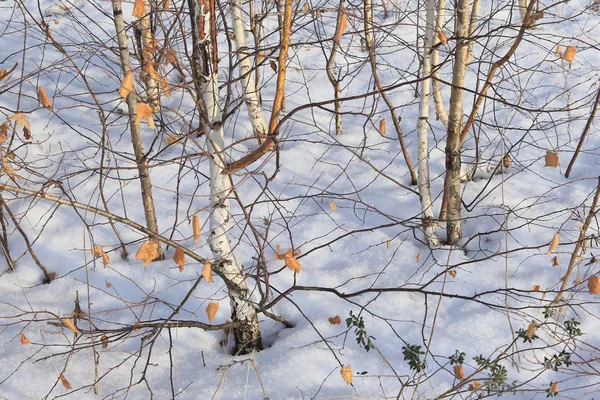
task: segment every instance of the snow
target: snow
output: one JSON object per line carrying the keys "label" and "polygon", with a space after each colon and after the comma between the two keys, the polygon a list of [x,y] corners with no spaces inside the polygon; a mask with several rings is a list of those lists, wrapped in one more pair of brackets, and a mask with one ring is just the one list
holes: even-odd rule
{"label": "snow", "polygon": [[[466,353],[463,367],[469,383],[446,397],[473,398],[486,393],[466,390],[473,378],[485,383],[488,372],[479,371],[474,356],[499,357],[507,372],[507,383],[517,381],[517,392],[507,391],[502,396],[522,399],[545,398],[551,382],[560,381],[559,398],[592,398],[598,394],[599,298],[588,294],[585,279],[599,270],[596,263],[598,222],[594,219],[587,234],[594,235],[573,274],[563,315],[546,318],[542,314],[560,286],[598,183],[599,140],[593,124],[570,177],[563,177],[596,97],[598,15],[581,0],[550,7],[513,57],[497,75],[489,96],[501,96],[505,103],[488,101],[473,129],[480,135],[477,150],[471,134],[465,143],[463,161],[471,170],[478,150],[480,162],[473,179],[463,183],[463,248],[427,248],[419,225],[419,204],[385,102],[372,96],[344,101],[344,135],[334,136],[333,103],[318,108],[305,105],[334,98],[324,70],[326,52],[315,41],[335,34],[335,13],[322,13],[324,26],[300,12],[295,23],[286,90],[286,122],[281,126],[279,155],[270,154],[232,178],[245,209],[232,199],[231,246],[249,276],[253,299],[261,299],[256,286],[257,237],[265,248],[273,313],[292,323],[292,329],[259,313],[265,350],[246,356],[232,356],[233,335],[194,327],[130,329],[138,322],[209,322],[204,308],[212,301],[221,305],[212,324],[225,324],[231,315],[224,281],[201,282],[176,316],[171,315],[197,281],[204,265],[189,259],[182,273],[171,259],[175,249],[167,248],[165,261],[154,262],[146,268],[133,256],[146,236],[123,224],[114,222],[130,254],[122,260],[120,243],[105,217],[37,197],[0,192],[29,239],[40,262],[57,277],[48,285],[9,216],[4,213],[14,273],[0,257],[0,399],[170,399],[223,399],[436,398],[457,384],[448,358],[457,350]],[[126,108],[116,91],[121,80],[109,2],[8,1],[0,2],[0,69],[18,68],[1,83],[0,109],[6,119],[19,110],[28,114],[33,140],[26,144],[20,127],[10,148],[16,156],[13,166],[24,180],[11,181],[4,173],[0,183],[66,198],[104,210],[99,194],[101,166],[106,202],[111,213],[144,224],[137,171],[126,124]],[[206,258],[212,258],[208,243],[210,201],[208,146],[205,138],[190,134],[179,143],[166,146],[167,133],[185,136],[197,123],[193,102],[180,87],[163,103],[165,131],[155,132],[142,123],[143,143],[151,158],[153,190],[161,234]],[[414,83],[419,62],[415,45],[416,2],[394,2],[407,14],[395,27],[395,14],[384,20],[381,4],[375,4],[375,22],[386,24],[386,31],[375,31],[380,75],[394,104],[414,163],[416,159],[418,104]],[[490,65],[507,51],[518,29],[505,27],[517,10],[508,2],[482,2],[473,60],[466,78],[465,113],[469,112]],[[349,63],[341,68],[343,96],[360,96],[374,87],[359,41],[362,11],[352,9],[342,44]],[[243,103],[225,122],[226,159],[237,159],[257,146]],[[443,180],[445,133],[431,106],[430,162],[435,213],[439,210]],[[299,249],[302,271],[296,275],[274,256],[276,246]],[[423,375],[409,369],[402,347],[418,344],[427,356]],[[97,335],[76,335],[59,321],[72,315],[77,295],[85,315],[77,323],[81,330],[99,329]],[[375,347],[367,351],[356,339],[355,327],[346,327],[350,312],[361,317]],[[263,66],[263,108],[267,119],[274,94],[275,71]],[[55,38],[77,64],[77,68],[49,43],[37,25],[44,16]],[[571,353],[573,365],[553,371],[543,361],[564,350]],[[557,44],[578,46],[577,56],[570,67],[553,53]],[[538,339],[528,344],[515,335],[533,320],[538,324]],[[547,246],[555,233],[560,231],[559,265],[552,268]],[[228,46],[220,43],[220,84],[228,81]],[[38,86],[44,86],[54,105],[54,113],[40,107],[35,94]],[[99,244],[110,255],[109,267],[91,257],[90,248]],[[562,327],[574,317],[584,335],[569,339]],[[238,105],[240,86],[226,105],[226,84],[220,88],[225,113]],[[546,151],[557,151],[561,162],[557,169],[543,166]],[[201,218],[201,243],[192,241],[191,215]],[[354,385],[347,385],[340,376],[341,366],[351,365]],[[509,148],[514,163],[503,171],[496,168]],[[133,24],[133,3],[123,3],[126,24]],[[275,16],[264,20],[265,33],[276,29]],[[439,51],[443,62],[453,49],[452,40]],[[449,61],[441,71],[442,81],[451,81]],[[385,117],[388,134],[380,136],[377,123]],[[26,32],[19,4],[30,12]],[[73,388],[67,390],[58,378],[63,373]],[[451,37],[452,24],[447,10],[446,36]],[[482,18],[491,8],[495,13],[491,22]],[[110,339],[106,349],[99,340],[103,333]],[[267,43],[277,45],[278,33],[273,33]],[[90,96],[83,75],[98,97]],[[32,342],[20,345],[20,332]],[[445,102],[449,99],[449,86],[443,85]],[[101,116],[108,121],[104,138]],[[327,321],[339,315],[340,326]],[[324,1],[318,8],[338,6]],[[26,39],[25,63],[20,64]],[[180,79],[172,71],[170,83]]]}

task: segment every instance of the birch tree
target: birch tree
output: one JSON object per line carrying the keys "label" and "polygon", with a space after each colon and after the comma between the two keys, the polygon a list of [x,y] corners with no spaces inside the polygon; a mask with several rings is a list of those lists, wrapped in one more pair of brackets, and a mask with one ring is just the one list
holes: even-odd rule
{"label": "birch tree", "polygon": [[431,54],[435,22],[435,0],[427,0],[426,5],[426,23],[425,38],[423,50],[422,76],[419,119],[417,124],[418,132],[418,180],[422,217],[423,229],[427,243],[431,246],[437,246],[439,243],[435,227],[433,211],[433,205],[430,192],[429,159],[429,144],[428,140],[429,130],[429,109],[431,93]]}

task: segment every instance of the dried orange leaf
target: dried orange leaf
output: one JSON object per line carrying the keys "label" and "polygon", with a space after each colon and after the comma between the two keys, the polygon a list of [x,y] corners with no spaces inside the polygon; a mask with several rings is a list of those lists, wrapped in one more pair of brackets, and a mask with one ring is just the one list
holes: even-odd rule
{"label": "dried orange leaf", "polygon": [[4,143],[5,143],[8,138],[8,130],[10,126],[10,124],[7,120],[0,125],[0,145]]}
{"label": "dried orange leaf", "polygon": [[562,53],[562,48],[560,44],[558,44],[555,50],[555,54],[559,55],[560,57]]}
{"label": "dried orange leaf", "polygon": [[145,103],[141,102],[137,104],[136,113],[137,115],[135,123],[139,128],[142,119],[145,119],[147,122],[149,128],[156,128],[152,117],[152,107]]}
{"label": "dried orange leaf", "polygon": [[391,241],[389,240],[387,241],[386,242],[386,246],[389,250],[391,243]]}
{"label": "dried orange leaf", "polygon": [[559,264],[557,256],[554,256],[551,261],[552,262],[552,266],[559,266]]}
{"label": "dried orange leaf", "polygon": [[308,3],[305,2],[303,6],[303,11],[308,12],[309,12],[309,7]]}
{"label": "dried orange leaf", "polygon": [[107,348],[109,343],[109,340],[107,336],[105,335],[103,335],[100,340],[101,340],[102,346],[102,348]]}
{"label": "dried orange leaf", "polygon": [[112,286],[112,284],[107,280],[105,280],[105,284],[106,288],[111,288]]}
{"label": "dried orange leaf", "polygon": [[74,324],[69,318],[66,318],[62,321],[65,326],[70,329],[74,332],[76,333],[80,333],[80,332],[76,326]]}
{"label": "dried orange leaf", "polygon": [[206,261],[203,268],[202,275],[204,277],[205,281],[210,283],[214,283],[212,276],[212,270],[211,263],[208,261]]}
{"label": "dried orange leaf", "polygon": [[91,250],[92,256],[95,258],[101,257],[103,252],[103,247],[100,245],[95,245]]}
{"label": "dried orange leaf", "polygon": [[462,381],[463,380],[465,379],[464,371],[462,365],[454,365],[453,370],[454,370],[454,374],[457,379]]}
{"label": "dried orange leaf", "polygon": [[200,226],[199,219],[197,215],[194,215],[192,218],[192,223],[194,240],[197,244],[199,242],[200,234]]}
{"label": "dried orange leaf", "polygon": [[140,330],[141,324],[138,320],[135,325],[134,326],[136,327],[133,329],[137,332],[141,331]]}
{"label": "dried orange leaf", "polygon": [[552,252],[558,247],[559,243],[559,234],[557,231],[553,237],[553,238],[549,246],[549,249],[547,255],[551,255]]}
{"label": "dried orange leaf", "polygon": [[337,207],[335,203],[333,201],[330,203],[330,207],[332,211],[336,211]]}
{"label": "dried orange leaf", "polygon": [[154,260],[159,256],[158,248],[158,243],[152,239],[143,243],[140,248],[136,254],[136,260],[144,260],[144,269]]}
{"label": "dried orange leaf", "polygon": [[269,62],[271,69],[275,72],[277,72],[277,65],[273,60],[269,60]]}
{"label": "dried orange leaf", "polygon": [[103,265],[105,269],[109,264],[110,260],[108,255],[104,252],[102,254]]}
{"label": "dried orange leaf", "polygon": [[381,119],[379,123],[379,132],[382,136],[386,135],[387,131],[386,126],[385,119]]}
{"label": "dried orange leaf", "polygon": [[342,368],[340,372],[343,379],[347,384],[352,384],[352,370],[350,365],[347,366]]}
{"label": "dried orange leaf", "polygon": [[532,285],[532,289],[535,293],[536,292],[540,291],[540,285],[534,284],[536,285]]}
{"label": "dried orange leaf", "polygon": [[28,130],[26,131],[30,131],[31,129],[29,122],[27,119],[26,115],[23,113],[19,112],[10,117],[10,119],[14,120],[16,122],[17,126],[22,126]]}
{"label": "dried orange leaf", "polygon": [[128,71],[125,76],[118,91],[118,92],[124,101],[126,101],[127,97],[130,93],[133,93],[133,73],[132,71]]}
{"label": "dried orange leaf", "polygon": [[338,316],[334,316],[336,317],[329,317],[328,319],[331,325],[332,324],[341,324],[341,318]]}
{"label": "dried orange leaf", "polygon": [[336,43],[339,43],[339,41],[345,30],[347,26],[347,15],[344,11],[340,11],[341,15],[339,23],[336,30],[335,35],[333,39]]}
{"label": "dried orange leaf", "polygon": [[548,167],[556,168],[557,167],[559,163],[559,159],[557,154],[556,153],[548,150],[545,156],[545,166]]}
{"label": "dried orange leaf", "polygon": [[178,248],[176,249],[173,257],[173,261],[180,267],[180,271],[182,271],[182,267],[186,264],[186,259],[185,255],[179,246]]}
{"label": "dried orange leaf", "polygon": [[476,391],[480,389],[482,386],[482,385],[479,381],[475,380],[468,387],[468,389],[472,391]]}
{"label": "dried orange leaf", "polygon": [[593,294],[592,295],[600,293],[600,277],[596,276],[597,275],[592,275],[588,280],[588,284],[589,294]]}
{"label": "dried orange leaf", "polygon": [[165,10],[169,9],[170,7],[170,1],[168,0],[163,0],[162,5],[162,9]]}
{"label": "dried orange leaf", "polygon": [[62,383],[66,390],[67,389],[72,389],[71,385],[64,375],[62,374],[60,374],[60,379]]}
{"label": "dried orange leaf", "polygon": [[297,260],[292,254],[291,250],[284,255],[285,259],[285,264],[296,273],[299,273],[301,269],[301,265],[300,264]]}
{"label": "dried orange leaf", "polygon": [[576,54],[576,47],[574,46],[567,46],[567,47],[563,55],[562,56],[563,60],[564,60],[570,63],[573,62],[574,59]]}
{"label": "dried orange leaf", "polygon": [[558,382],[552,382],[550,386],[550,394],[554,395],[558,393],[559,387]]}
{"label": "dried orange leaf", "polygon": [[4,69],[0,69],[0,80],[1,80],[5,79],[8,75],[8,72]]}
{"label": "dried orange leaf", "polygon": [[452,270],[448,271],[449,275],[453,278],[455,278],[457,274],[456,271],[457,270]]}
{"label": "dried orange leaf", "polygon": [[25,336],[23,332],[21,332],[20,335],[20,341],[21,345],[31,344],[29,343],[31,343],[29,339]]}
{"label": "dried orange leaf", "polygon": [[206,308],[206,313],[210,323],[212,323],[213,320],[215,316],[218,311],[219,307],[219,303],[217,302],[218,303],[211,302]]}
{"label": "dried orange leaf", "polygon": [[537,326],[536,326],[535,322],[532,321],[529,325],[527,329],[527,337],[530,339],[535,335]]}
{"label": "dried orange leaf", "polygon": [[437,32],[437,36],[441,44],[446,45],[448,41],[448,40],[446,36],[442,30],[441,30]]}
{"label": "dried orange leaf", "polygon": [[52,104],[45,91],[44,87],[40,87],[37,92],[38,94],[38,99],[42,105],[50,110],[54,109],[53,108]]}
{"label": "dried orange leaf", "polygon": [[420,252],[419,252],[416,257],[416,261],[417,263],[420,262],[420,261],[422,257],[422,253]]}
{"label": "dried orange leaf", "polygon": [[140,19],[144,16],[146,15],[145,7],[145,3],[144,0],[135,0],[135,4],[134,9],[132,15],[137,18]]}

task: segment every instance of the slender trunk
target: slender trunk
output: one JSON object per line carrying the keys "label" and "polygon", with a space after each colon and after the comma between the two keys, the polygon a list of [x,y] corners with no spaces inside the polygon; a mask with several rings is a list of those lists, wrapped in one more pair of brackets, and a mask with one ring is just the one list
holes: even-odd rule
{"label": "slender trunk", "polygon": [[154,67],[155,47],[153,33],[150,24],[150,20],[148,12],[152,9],[148,5],[146,0],[144,0],[145,8],[144,16],[140,19],[138,24],[141,34],[142,47],[141,52],[142,57],[141,62],[143,71],[141,76],[146,88],[148,103],[152,108],[153,112],[160,112],[160,100],[158,74]]}
{"label": "slender trunk", "polygon": [[[330,56],[327,61],[326,69],[328,78],[334,89],[334,98],[337,100],[341,97],[341,93],[340,80],[334,75],[333,68],[335,62],[335,58],[339,47],[338,41],[334,39]],[[335,110],[335,122],[336,134],[339,135],[343,133],[342,126],[341,102],[336,100],[334,104]],[[344,0],[340,0],[339,2],[337,19],[336,24],[336,32],[338,31],[344,12]]]}
{"label": "slender trunk", "polygon": [[243,99],[246,105],[248,114],[253,130],[254,135],[258,137],[265,137],[268,132],[268,126],[266,121],[263,116],[262,109],[252,73],[252,65],[248,51],[246,40],[246,33],[242,10],[242,5],[240,0],[231,0],[232,14],[232,22],[240,67],[240,75],[242,86]]}
{"label": "slender trunk", "polygon": [[215,259],[216,268],[227,284],[232,312],[232,321],[240,321],[240,326],[233,329],[237,354],[245,354],[262,349],[262,339],[256,311],[251,301],[244,269],[232,252],[229,236],[230,210],[230,197],[233,191],[229,175],[225,171],[226,165],[224,159],[224,135],[221,110],[219,104],[218,76],[215,41],[216,37],[216,25],[214,9],[214,0],[209,0],[209,7],[196,7],[195,0],[189,0],[192,30],[197,36],[193,38],[194,46],[199,48],[194,62],[201,63],[193,68],[202,72],[197,87],[199,99],[203,97],[207,120],[205,124],[209,127],[208,138],[209,150],[211,155],[210,174],[210,200],[211,204],[210,231],[208,242]]}
{"label": "slender trunk", "polygon": [[[436,118],[441,121],[444,127],[447,128],[448,121],[448,117],[443,101],[439,79],[440,74],[439,73],[440,68],[439,63],[439,51],[438,49],[440,42],[438,35],[435,35],[433,39],[433,50],[431,56],[433,94],[436,112]],[[445,5],[445,0],[439,0],[437,9],[436,26],[436,32],[443,32]]]}
{"label": "slender trunk", "polygon": [[466,73],[468,52],[469,6],[469,0],[457,0],[456,7],[456,45],[452,84],[448,122],[446,146],[445,151],[446,169],[445,188],[447,199],[447,240],[449,244],[454,244],[462,237],[461,218],[461,187],[460,183],[461,167],[461,134],[463,111],[463,92],[464,78]]}
{"label": "slender trunk", "polygon": [[[144,151],[139,127],[135,122],[136,118],[135,111],[137,107],[137,101],[134,93],[135,91],[127,95],[127,102],[131,139],[137,164],[141,187],[142,200],[147,228],[151,231],[158,234],[158,227],[152,194],[152,186],[150,173]],[[115,0],[112,2],[113,8],[114,22],[116,30],[122,71],[124,76],[132,70],[121,4],[121,0]],[[159,245],[159,250],[160,258],[162,258],[162,249]]]}
{"label": "slender trunk", "polygon": [[[278,21],[280,29],[279,28],[280,39],[280,43],[284,43],[286,40],[289,41],[289,31],[286,38],[286,25],[284,21],[285,17],[284,13],[287,13],[288,7],[288,0],[275,0],[276,5],[277,9],[277,13]],[[285,112],[286,108],[285,101],[285,95],[283,95],[281,102],[280,110]],[[282,2],[286,3],[285,4],[285,8],[282,9]]]}
{"label": "slender trunk", "polygon": [[420,111],[418,126],[418,181],[420,197],[422,216],[423,229],[427,243],[431,246],[438,246],[439,242],[435,227],[433,212],[433,205],[430,193],[429,158],[429,151],[428,140],[429,124],[428,120],[429,116],[431,81],[430,75],[431,71],[431,51],[434,33],[435,4],[435,0],[426,0],[426,27],[423,54],[423,61],[422,74],[423,80],[421,84]]}
{"label": "slender trunk", "polygon": [[370,0],[366,0],[364,3],[364,25],[366,50],[368,51],[372,74],[376,87],[387,106],[391,115],[393,124],[397,133],[401,149],[408,169],[411,177],[411,184],[415,186],[418,182],[417,176],[405,143],[404,140],[403,133],[400,126],[400,119],[396,114],[394,106],[386,92],[382,90],[383,86],[380,80],[377,72],[377,68],[375,52],[375,46],[373,41],[372,24],[372,4]]}
{"label": "slender trunk", "polygon": [[262,97],[260,87],[261,76],[259,67],[264,57],[262,57],[264,51],[260,50],[259,51],[261,40],[262,14],[259,19],[255,16],[254,7],[254,0],[250,0],[249,6],[250,12],[250,28],[253,36],[254,42],[254,47],[256,52],[255,61],[254,78],[255,86],[255,90],[257,94],[259,100],[259,104],[263,105],[262,104]]}

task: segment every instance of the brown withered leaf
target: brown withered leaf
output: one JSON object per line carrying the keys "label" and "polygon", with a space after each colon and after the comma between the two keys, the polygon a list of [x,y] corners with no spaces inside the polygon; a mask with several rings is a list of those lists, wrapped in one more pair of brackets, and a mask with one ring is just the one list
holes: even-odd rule
{"label": "brown withered leaf", "polygon": [[152,107],[146,103],[141,102],[137,104],[136,113],[137,115],[135,123],[139,128],[142,119],[145,119],[149,127],[154,129],[155,125],[152,116]]}
{"label": "brown withered leaf", "polygon": [[527,337],[530,339],[535,335],[537,326],[535,322],[532,321],[528,326],[527,331]]}
{"label": "brown withered leaf", "polygon": [[74,324],[69,318],[64,318],[63,321],[62,321],[65,326],[70,329],[74,332],[76,333],[80,333],[80,332],[76,326]]}
{"label": "brown withered leaf", "polygon": [[37,92],[38,96],[38,99],[42,105],[50,110],[54,109],[53,108],[52,104],[45,91],[44,87],[39,87]]}
{"label": "brown withered leaf", "polygon": [[385,119],[381,119],[379,123],[379,133],[383,136],[385,136],[387,132]]}
{"label": "brown withered leaf", "polygon": [[464,371],[462,365],[454,365],[453,369],[455,377],[459,380],[461,380],[461,381],[465,379]]}
{"label": "brown withered leaf", "polygon": [[214,281],[212,277],[212,267],[210,262],[208,261],[207,260],[204,264],[202,272],[202,276],[204,277],[205,281],[210,283],[214,283]]}
{"label": "brown withered leaf", "polygon": [[108,265],[110,260],[108,255],[103,251],[103,247],[100,245],[96,245],[91,251],[94,258],[102,257],[104,267],[105,269]]}
{"label": "brown withered leaf", "polygon": [[65,389],[72,389],[71,385],[64,375],[62,374],[60,374],[60,379]]}
{"label": "brown withered leaf", "polygon": [[219,307],[219,303],[217,302],[211,302],[206,308],[206,313],[209,321],[211,324],[215,316],[218,311]]}
{"label": "brown withered leaf", "polygon": [[422,253],[420,252],[419,252],[416,257],[416,262],[419,263],[422,257]]}
{"label": "brown withered leaf", "polygon": [[562,48],[560,44],[558,44],[554,52],[556,54],[560,56],[562,56]]}
{"label": "brown withered leaf", "polygon": [[575,46],[567,46],[563,55],[562,56],[563,60],[567,61],[567,62],[571,63],[573,62],[577,51]]}
{"label": "brown withered leaf", "polygon": [[292,256],[291,250],[289,252],[285,254],[285,264],[296,273],[299,273],[301,269],[301,265],[293,255]]}
{"label": "brown withered leaf", "polygon": [[0,145],[4,144],[8,138],[8,130],[10,126],[10,124],[7,120],[0,125]]}
{"label": "brown withered leaf", "polygon": [[25,114],[21,112],[19,112],[10,117],[10,118],[16,122],[17,126],[22,126],[28,130],[30,132],[31,128],[28,120]]}
{"label": "brown withered leaf", "polygon": [[558,393],[559,387],[558,382],[552,382],[550,386],[550,394],[554,395]]}
{"label": "brown withered leaf", "polygon": [[105,284],[106,288],[111,288],[112,286],[112,285],[109,281],[105,279]]}
{"label": "brown withered leaf", "polygon": [[29,339],[27,338],[23,332],[21,332],[20,335],[20,341],[21,345],[31,344],[29,343],[31,343]]}
{"label": "brown withered leaf", "polygon": [[149,241],[142,243],[141,247],[136,254],[136,260],[144,260],[144,269],[155,259],[159,256],[158,248],[158,243],[154,240],[150,239]]}
{"label": "brown withered leaf", "polygon": [[135,4],[134,9],[132,15],[137,18],[140,19],[146,15],[145,4],[144,0],[135,0]]}
{"label": "brown withered leaf", "polygon": [[107,336],[105,335],[103,335],[100,340],[101,340],[102,346],[102,348],[107,348],[109,344],[109,340]]}
{"label": "brown withered leaf", "polygon": [[540,291],[540,285],[536,284],[534,285],[532,285],[532,289],[535,293],[536,292]]}
{"label": "brown withered leaf", "polygon": [[551,261],[552,262],[552,266],[559,266],[559,264],[557,256],[554,256]]}
{"label": "brown withered leaf", "polygon": [[341,320],[340,316],[336,316],[334,317],[329,317],[328,319],[330,323],[330,324],[337,325],[341,324]]}
{"label": "brown withered leaf", "polygon": [[475,380],[468,386],[468,390],[475,391],[479,390],[482,386],[482,385],[479,381]]}
{"label": "brown withered leaf", "polygon": [[128,71],[125,76],[122,82],[118,91],[119,95],[122,97],[123,101],[126,101],[129,94],[129,93],[133,93],[134,88],[133,87],[133,73],[132,71]]}
{"label": "brown withered leaf", "polygon": [[449,275],[454,279],[455,278],[457,274],[456,270],[452,269],[453,270],[448,271]]}
{"label": "brown withered leaf", "polygon": [[200,226],[199,219],[197,215],[194,215],[192,218],[192,222],[194,241],[197,243],[199,243],[200,235]]}
{"label": "brown withered leaf", "polygon": [[331,201],[330,204],[331,211],[336,211],[337,207],[335,203],[336,202]]}
{"label": "brown withered leaf", "polygon": [[558,247],[559,243],[559,232],[555,233],[551,242],[549,246],[549,249],[547,253],[548,256]]}
{"label": "brown withered leaf", "polygon": [[442,30],[441,30],[437,32],[437,36],[441,44],[446,45],[448,41],[448,40],[446,36]]}
{"label": "brown withered leaf", "polygon": [[8,76],[8,72],[4,69],[0,69],[0,80],[3,80]]}
{"label": "brown withered leaf", "polygon": [[174,254],[173,259],[173,260],[179,267],[181,273],[186,262],[186,258],[185,255],[181,249],[180,247],[177,247]]}
{"label": "brown withered leaf", "polygon": [[504,168],[509,168],[512,164],[512,158],[510,154],[507,154],[503,157],[502,162]]}
{"label": "brown withered leaf", "polygon": [[589,294],[593,295],[596,294],[600,293],[600,279],[597,275],[593,275],[588,278],[588,283],[587,283],[589,291]]}
{"label": "brown withered leaf", "polygon": [[271,69],[275,72],[277,72],[277,65],[273,60],[269,60],[269,62]]}
{"label": "brown withered leaf", "polygon": [[343,380],[348,384],[352,384],[352,378],[353,378],[352,374],[352,370],[350,365],[349,365],[345,367],[344,367],[340,370],[340,374],[341,374]]}
{"label": "brown withered leaf", "polygon": [[170,7],[170,1],[168,0],[163,0],[162,5],[162,9],[165,10],[169,9]]}
{"label": "brown withered leaf", "polygon": [[557,153],[551,151],[547,151],[545,157],[545,167],[550,167],[554,168],[558,167],[559,161],[559,159]]}

